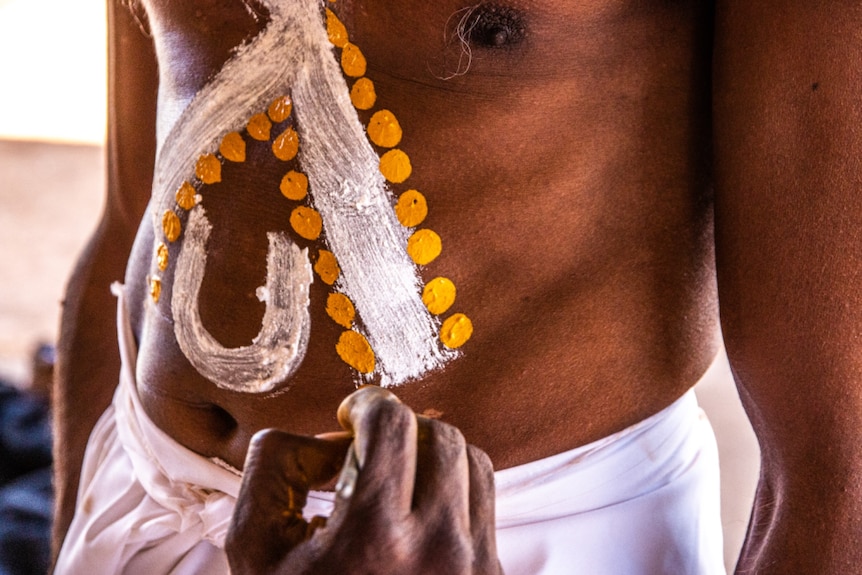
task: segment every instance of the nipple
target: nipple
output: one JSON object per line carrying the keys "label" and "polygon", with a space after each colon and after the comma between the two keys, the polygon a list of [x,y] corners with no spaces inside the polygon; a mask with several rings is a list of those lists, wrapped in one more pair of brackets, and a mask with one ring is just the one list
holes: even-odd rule
{"label": "nipple", "polygon": [[493,48],[500,48],[517,44],[523,40],[527,32],[521,12],[511,7],[495,3],[483,3],[474,8],[467,18],[461,20],[462,29],[459,36],[478,46]]}

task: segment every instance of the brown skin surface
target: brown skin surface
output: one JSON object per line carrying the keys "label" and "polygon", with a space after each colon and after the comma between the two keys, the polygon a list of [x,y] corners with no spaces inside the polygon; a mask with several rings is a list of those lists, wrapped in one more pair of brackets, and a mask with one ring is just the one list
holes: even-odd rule
{"label": "brown skin surface", "polygon": [[716,55],[716,237],[723,326],[728,350],[742,396],[762,446],[762,472],[752,522],[739,567],[741,572],[798,573],[850,573],[860,570],[862,525],[862,451],[858,439],[862,423],[860,331],[862,314],[859,285],[862,257],[860,178],[862,75],[854,56],[859,51],[862,8],[856,3],[727,2],[718,13]]}
{"label": "brown skin surface", "polygon": [[[859,102],[860,7],[848,2],[822,2],[803,7],[786,2],[604,1],[511,1],[523,37],[496,49],[475,39],[469,72],[442,81],[456,67],[457,53],[442,40],[450,16],[465,5],[454,0],[429,3],[337,2],[336,8],[367,57],[381,107],[394,111],[406,132],[402,146],[415,166],[409,184],[425,193],[431,210],[426,225],[444,237],[443,255],[421,272],[425,280],[444,274],[458,285],[458,305],[477,327],[461,358],[397,392],[414,412],[435,409],[500,469],[563,451],[622,429],[672,403],[699,377],[715,351],[719,293],[728,352],[764,454],[763,477],[741,568],[762,572],[843,572],[862,558],[853,542],[861,537],[858,432],[862,411],[859,387],[860,277]],[[113,9],[109,208],[101,231],[70,286],[57,394],[60,466],[59,538],[68,524],[85,438],[116,383],[116,364],[102,351],[113,338],[114,303],[107,300],[107,278],[114,279],[150,190],[153,144],[154,65],[149,41],[122,9]],[[333,353],[339,330],[322,310],[328,290],[318,281],[312,287],[312,334],[305,360],[284,395],[264,398],[223,392],[193,371],[174,341],[168,295],[145,320],[146,276],[152,256],[152,224],[145,217],[127,269],[133,324],[141,345],[139,392],[153,420],[181,442],[200,453],[242,465],[251,435],[268,426],[303,436],[336,429],[335,408],[354,388],[354,374]],[[279,181],[283,168],[252,148],[248,165],[228,174],[206,204],[214,230],[200,304],[205,325],[226,346],[247,344],[257,332],[262,311],[253,290],[263,282],[267,230],[284,229],[286,205],[251,193]],[[166,101],[192,96],[221,66],[234,47],[263,27],[238,2],[146,0]],[[713,235],[711,184],[715,165],[715,239]]]}
{"label": "brown skin surface", "polygon": [[[715,351],[716,309],[707,175],[709,114],[708,71],[696,63],[708,58],[709,42],[695,42],[709,27],[709,12],[691,4],[597,7],[522,4],[518,6],[526,31],[523,41],[496,50],[477,46],[469,73],[444,81],[431,74],[445,47],[441,39],[450,15],[463,5],[452,1],[418,9],[387,3],[364,3],[362,11],[339,5],[354,42],[364,49],[379,96],[377,107],[394,110],[406,132],[400,147],[410,155],[415,171],[408,184],[424,192],[431,208],[425,225],[444,237],[444,254],[421,271],[425,280],[444,274],[458,285],[458,309],[469,314],[476,328],[462,358],[397,392],[417,413],[433,407],[491,456],[500,469],[581,445],[643,419],[678,398],[702,373]],[[156,312],[143,317],[148,297],[129,298],[138,304],[133,323],[140,338],[139,387],[145,404],[160,426],[198,451],[241,466],[250,436],[263,425],[310,435],[334,428],[334,407],[355,388],[355,374],[332,350],[341,330],[323,313],[328,287],[316,281],[311,291],[312,334],[307,354],[287,393],[272,398],[221,392],[192,369],[175,342],[169,299],[173,267],[167,268]],[[226,346],[247,345],[259,330],[263,307],[253,294],[265,277],[266,230],[284,229],[292,207],[276,190],[285,167],[262,146],[249,145],[249,162],[224,167],[223,182],[204,189],[204,201],[213,229],[200,305],[204,325]],[[229,55],[229,48],[256,33],[257,25],[240,4],[217,2],[193,18],[191,6],[153,1],[147,5],[163,75],[173,80],[163,94],[166,102],[194,95]],[[152,223],[148,218],[139,229],[140,261],[133,260],[125,283],[142,291],[152,258]],[[599,40],[615,29],[615,50],[608,50]],[[183,23],[181,35],[160,32],[174,21]]]}

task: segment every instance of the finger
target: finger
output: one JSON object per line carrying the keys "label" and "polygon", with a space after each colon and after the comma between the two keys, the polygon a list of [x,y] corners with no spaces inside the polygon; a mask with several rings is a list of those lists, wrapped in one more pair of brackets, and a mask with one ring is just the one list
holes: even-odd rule
{"label": "finger", "polygon": [[292,435],[275,430],[266,430],[255,435],[250,444],[245,466],[244,476],[226,543],[226,549],[233,570],[237,573],[252,572],[262,567],[276,565],[281,558],[307,537],[308,525],[302,514],[309,488],[336,475],[348,444],[344,439],[339,442]]}
{"label": "finger", "polygon": [[419,517],[430,517],[443,520],[457,533],[467,534],[470,526],[469,503],[470,482],[466,443],[460,431],[452,426],[432,419],[418,417],[418,444],[417,469],[413,500],[413,507]]}
{"label": "finger", "polygon": [[502,573],[497,554],[496,539],[494,471],[490,458],[480,449],[471,445],[467,445],[467,454],[469,479],[470,530],[474,545],[475,555],[473,573]]}
{"label": "finger", "polygon": [[[414,477],[416,468],[416,418],[412,411],[401,403],[392,393],[375,386],[365,386],[344,399],[338,411],[339,421],[344,428],[353,431],[355,437],[353,446],[357,475],[352,481],[351,507],[359,506],[364,512],[383,517],[404,517],[410,512]],[[345,464],[345,474],[351,466]]]}

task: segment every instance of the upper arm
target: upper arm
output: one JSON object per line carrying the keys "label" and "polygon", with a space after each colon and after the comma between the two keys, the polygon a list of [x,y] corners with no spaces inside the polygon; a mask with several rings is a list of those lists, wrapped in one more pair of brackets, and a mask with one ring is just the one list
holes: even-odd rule
{"label": "upper arm", "polygon": [[122,0],[109,0],[109,53],[108,166],[108,197],[109,217],[117,217],[134,234],[150,196],[155,155],[156,106],[158,86],[158,68],[153,43],[147,32],[146,15],[140,7],[130,11]]}
{"label": "upper arm", "polygon": [[109,289],[111,282],[122,281],[133,240],[150,196],[155,146],[155,113],[157,86],[156,63],[151,41],[140,29],[137,21],[121,0],[108,0],[108,50],[109,94],[107,148],[107,194],[101,219],[68,283],[63,306],[54,394],[56,515],[54,529],[54,548],[56,552],[73,514],[81,462],[91,429],[109,403],[118,380],[119,368],[116,334],[116,303]]}
{"label": "upper arm", "polygon": [[[781,523],[789,505],[804,519],[815,550],[805,560],[848,554],[848,529],[859,535],[859,473],[862,469],[862,452],[858,440],[862,419],[862,153],[862,4],[846,1],[823,2],[718,0],[715,53],[716,248],[722,321],[729,357],[763,452],[763,478],[772,497],[766,514],[772,513],[771,537],[795,538]],[[828,542],[814,535],[838,530],[845,534]],[[841,568],[806,570],[801,563],[792,568],[798,572],[838,572]]]}

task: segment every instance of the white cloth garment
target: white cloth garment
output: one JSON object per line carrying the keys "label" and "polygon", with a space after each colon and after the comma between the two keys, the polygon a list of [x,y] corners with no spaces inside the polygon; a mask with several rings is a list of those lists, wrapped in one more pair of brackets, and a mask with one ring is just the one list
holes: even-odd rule
{"label": "white cloth garment", "polygon": [[[577,449],[496,473],[497,542],[501,561],[506,575],[523,575],[580,573],[594,575],[723,574],[717,451],[711,428],[691,391],[666,409],[619,433]],[[222,546],[241,480],[237,473],[183,447],[159,429],[142,410],[135,384],[136,350],[119,288],[118,329],[123,368],[113,403],[99,421],[90,438],[81,477],[76,515],[65,540],[55,571],[61,575],[230,573]],[[330,494],[311,493],[304,515],[328,515],[332,507]]]}

